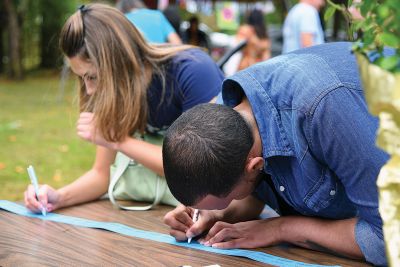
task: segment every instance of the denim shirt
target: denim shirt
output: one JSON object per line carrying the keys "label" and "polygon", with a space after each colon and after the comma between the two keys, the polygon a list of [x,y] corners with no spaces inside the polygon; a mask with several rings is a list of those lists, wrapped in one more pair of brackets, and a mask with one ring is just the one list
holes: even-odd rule
{"label": "denim shirt", "polygon": [[383,238],[382,223],[378,208],[378,195],[376,181],[380,169],[390,157],[374,145],[379,121],[369,113],[366,104],[355,58],[352,54],[350,43],[330,43],[296,51],[253,66],[234,75],[224,81],[222,95],[225,105],[233,107],[240,103],[245,93],[249,101],[258,126],[262,144],[262,151],[265,162],[264,171],[270,175],[275,189],[286,202],[301,214],[335,220],[357,217],[358,221],[355,227],[356,241],[368,262],[378,265],[386,265],[385,246]]}

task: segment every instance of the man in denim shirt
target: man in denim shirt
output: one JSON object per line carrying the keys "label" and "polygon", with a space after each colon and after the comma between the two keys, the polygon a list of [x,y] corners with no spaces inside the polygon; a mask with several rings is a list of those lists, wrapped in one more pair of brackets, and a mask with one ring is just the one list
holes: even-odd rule
{"label": "man in denim shirt", "polygon": [[[386,261],[381,219],[378,209],[378,196],[376,181],[380,169],[388,159],[388,155],[374,145],[379,120],[369,114],[360,82],[357,65],[349,43],[332,43],[296,51],[253,66],[225,80],[222,93],[224,105],[206,104],[194,108],[183,114],[167,131],[163,148],[164,170],[169,187],[176,198],[186,206],[179,206],[165,216],[165,221],[171,228],[171,234],[178,240],[183,240],[209,230],[208,234],[199,241],[203,244],[220,248],[242,247],[247,248],[262,247],[287,242],[308,248],[323,250],[353,258],[366,260],[377,265],[385,265]],[[281,217],[263,220],[254,220],[263,208],[264,202],[279,206]],[[192,223],[193,208],[201,209],[200,218],[196,223]],[[275,192],[276,198],[271,197]]]}

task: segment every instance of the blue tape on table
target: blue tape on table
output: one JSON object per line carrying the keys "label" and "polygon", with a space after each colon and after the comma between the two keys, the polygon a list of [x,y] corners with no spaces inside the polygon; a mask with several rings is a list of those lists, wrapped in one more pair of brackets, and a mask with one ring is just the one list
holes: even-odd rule
{"label": "blue tape on table", "polygon": [[295,267],[308,267],[329,266],[327,265],[309,264],[280,257],[261,252],[239,249],[220,249],[204,246],[196,242],[189,243],[185,242],[176,242],[174,238],[171,236],[155,232],[140,230],[118,223],[104,222],[89,220],[76,217],[62,215],[54,213],[50,213],[45,216],[41,214],[35,214],[26,209],[24,206],[5,200],[0,200],[0,208],[7,211],[20,215],[50,221],[63,223],[83,227],[102,229],[117,233],[124,235],[160,242],[187,248],[196,249],[213,253],[234,256],[245,257],[260,262],[276,266]]}

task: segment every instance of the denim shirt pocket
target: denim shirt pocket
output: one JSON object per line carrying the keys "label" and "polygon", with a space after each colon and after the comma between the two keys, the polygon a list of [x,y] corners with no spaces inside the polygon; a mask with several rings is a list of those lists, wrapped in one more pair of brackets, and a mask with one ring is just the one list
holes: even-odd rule
{"label": "denim shirt pocket", "polygon": [[304,202],[307,206],[309,208],[315,212],[318,212],[323,209],[329,206],[333,201],[337,195],[338,185],[334,176],[332,172],[327,168],[323,168],[321,174],[319,178],[315,184],[308,192],[304,198]]}

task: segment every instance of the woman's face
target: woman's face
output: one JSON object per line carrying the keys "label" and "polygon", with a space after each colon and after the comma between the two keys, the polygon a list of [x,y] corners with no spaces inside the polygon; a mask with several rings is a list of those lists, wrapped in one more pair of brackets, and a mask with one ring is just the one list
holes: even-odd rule
{"label": "woman's face", "polygon": [[87,94],[92,95],[96,89],[97,85],[97,71],[95,67],[91,62],[87,60],[83,60],[83,59],[77,56],[68,59],[70,64],[71,70],[83,80],[85,84]]}

